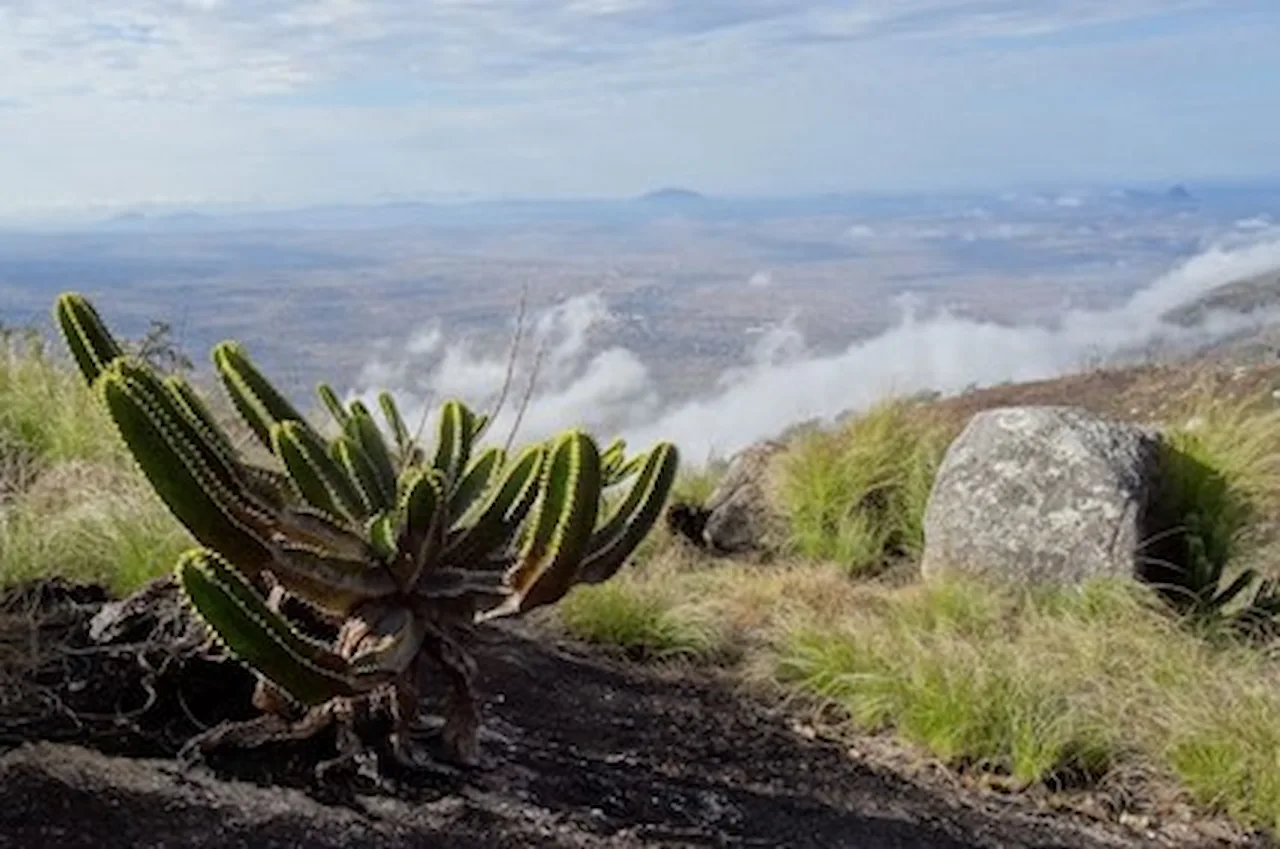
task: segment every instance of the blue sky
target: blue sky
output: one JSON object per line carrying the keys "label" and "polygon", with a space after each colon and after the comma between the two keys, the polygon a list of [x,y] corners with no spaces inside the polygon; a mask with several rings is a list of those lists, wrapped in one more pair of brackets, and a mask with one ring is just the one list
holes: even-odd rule
{"label": "blue sky", "polygon": [[1272,0],[356,0],[0,0],[0,186],[0,213],[106,205],[233,203],[286,204],[466,193],[490,196],[627,195],[674,183],[722,194],[779,194],[816,191],[927,191],[1046,184],[1280,175],[1280,5]]}

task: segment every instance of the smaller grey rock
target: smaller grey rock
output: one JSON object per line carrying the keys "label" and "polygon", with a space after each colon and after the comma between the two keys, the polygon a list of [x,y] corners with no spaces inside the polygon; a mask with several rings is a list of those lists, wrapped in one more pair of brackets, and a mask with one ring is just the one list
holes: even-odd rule
{"label": "smaller grey rock", "polygon": [[706,546],[716,552],[738,554],[769,549],[779,520],[768,494],[767,479],[770,461],[783,447],[781,442],[766,441],[750,446],[732,457],[723,477],[704,506],[705,516],[702,538]]}

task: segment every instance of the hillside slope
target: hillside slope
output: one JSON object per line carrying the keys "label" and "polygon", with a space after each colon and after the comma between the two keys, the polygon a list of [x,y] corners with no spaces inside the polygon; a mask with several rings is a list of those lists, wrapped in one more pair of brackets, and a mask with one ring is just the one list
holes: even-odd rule
{"label": "hillside slope", "polygon": [[[158,705],[121,724],[112,700],[142,697],[142,665],[113,661],[108,651],[76,666],[83,678],[47,677],[55,685],[25,690],[30,697],[84,711],[78,724],[20,715],[21,700],[0,702],[0,749],[43,736],[64,742],[19,746],[0,756],[6,804],[0,807],[0,846],[141,848],[150,846],[469,847],[787,847],[791,849],[955,849],[1013,847],[1100,849],[1186,845],[1196,832],[1167,830],[1158,836],[1040,808],[1032,801],[907,777],[849,756],[841,746],[805,735],[784,712],[771,710],[711,673],[637,667],[568,645],[533,639],[522,628],[486,628],[478,657],[487,694],[488,762],[480,772],[458,779],[412,777],[377,791],[361,782],[316,784],[309,770],[326,753],[324,743],[227,753],[206,767],[185,772],[164,754],[159,727],[209,718],[210,699],[196,695],[202,685],[233,693],[248,687],[247,675],[235,664],[194,665],[164,685]],[[60,612],[72,640],[99,605],[87,604]],[[191,692],[188,719],[174,716],[171,686]],[[114,650],[115,657],[146,653],[146,633]]]}
{"label": "hillside slope", "polygon": [[1196,327],[1212,316],[1247,316],[1257,319],[1256,323],[1226,335],[1201,349],[1200,356],[1249,363],[1274,363],[1280,351],[1280,329],[1273,316],[1280,307],[1280,270],[1237,281],[1215,288],[1200,298],[1164,313],[1164,320],[1183,327]]}
{"label": "hillside slope", "polygon": [[1189,399],[1211,397],[1222,400],[1242,400],[1280,389],[1280,362],[1254,363],[1245,364],[1208,357],[1185,362],[1099,369],[1041,381],[1002,384],[939,399],[925,406],[930,414],[959,425],[977,412],[1003,406],[1030,405],[1073,405],[1110,418],[1141,423],[1165,422],[1176,419],[1187,410]]}

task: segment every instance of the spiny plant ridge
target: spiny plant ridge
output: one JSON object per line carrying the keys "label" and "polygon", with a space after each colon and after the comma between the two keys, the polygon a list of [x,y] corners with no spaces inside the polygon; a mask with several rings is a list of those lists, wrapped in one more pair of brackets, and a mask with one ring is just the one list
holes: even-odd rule
{"label": "spiny plant ridge", "polygon": [[[211,351],[214,367],[237,413],[279,467],[256,465],[243,456],[191,384],[179,374],[163,376],[121,347],[85,296],[66,292],[55,301],[56,320],[80,372],[107,410],[147,480],[199,545],[181,555],[174,570],[186,601],[224,647],[258,677],[253,702],[264,714],[249,722],[225,723],[191,739],[187,753],[309,736],[337,722],[342,761],[364,751],[354,720],[381,705],[393,716],[388,750],[402,765],[426,767],[432,760],[411,742],[421,692],[440,671],[448,687],[440,738],[447,759],[468,765],[478,760],[480,715],[468,642],[477,624],[554,604],[578,584],[602,583],[617,573],[654,525],[669,495],[678,467],[678,450],[666,441],[630,458],[620,438],[601,450],[590,434],[576,428],[514,452],[480,445],[491,419],[452,399],[441,407],[433,452],[410,434],[391,394],[376,398],[390,440],[362,400],[344,404],[330,386],[321,383],[317,392],[337,431],[330,437],[311,424],[259,371],[238,341],[223,341]],[[326,640],[308,632],[284,613],[287,600],[301,601],[331,633]],[[610,488],[630,482],[620,498],[610,498]]]}

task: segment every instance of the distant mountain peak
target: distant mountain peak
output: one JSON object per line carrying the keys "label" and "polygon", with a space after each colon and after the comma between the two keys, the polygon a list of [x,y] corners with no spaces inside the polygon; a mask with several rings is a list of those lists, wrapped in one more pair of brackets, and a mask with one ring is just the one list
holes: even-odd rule
{"label": "distant mountain peak", "polygon": [[662,203],[666,204],[677,203],[694,203],[706,200],[705,196],[695,191],[680,187],[664,187],[642,195],[639,200],[646,203]]}
{"label": "distant mountain peak", "polygon": [[1179,183],[1162,192],[1157,190],[1127,189],[1121,191],[1118,196],[1128,202],[1159,206],[1191,204],[1196,203],[1196,198],[1183,184]]}

